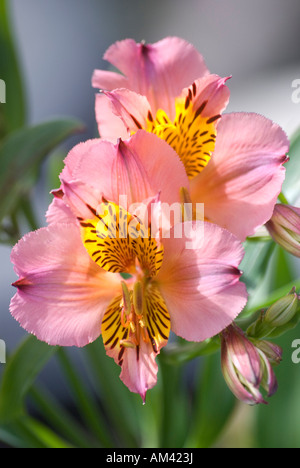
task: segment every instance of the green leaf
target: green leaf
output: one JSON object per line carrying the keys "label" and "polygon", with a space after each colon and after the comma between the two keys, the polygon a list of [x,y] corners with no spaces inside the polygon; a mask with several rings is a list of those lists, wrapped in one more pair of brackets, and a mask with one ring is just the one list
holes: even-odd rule
{"label": "green leaf", "polygon": [[13,39],[12,27],[10,23],[8,2],[4,0],[0,0],[0,75],[2,90],[2,94],[4,93],[5,100],[1,100],[0,109],[0,141],[6,135],[12,131],[18,129],[24,125],[26,118],[26,108],[23,78],[20,69]]}
{"label": "green leaf", "polygon": [[33,385],[28,393],[28,397],[33,403],[38,414],[42,415],[43,421],[59,435],[69,442],[74,446],[78,448],[95,448],[100,446],[95,444],[93,439],[87,431],[85,427],[81,425],[80,420],[73,412],[71,406],[71,413],[64,403],[64,399],[61,400],[59,395],[56,395],[50,392],[48,388],[42,388],[40,381],[38,386]]}
{"label": "green leaf", "polygon": [[60,119],[40,124],[34,127],[24,128],[13,133],[6,138],[0,150],[0,221],[6,215],[12,212],[20,200],[27,195],[36,182],[38,177],[40,164],[49,153],[61,143],[73,134],[83,130],[83,126],[78,120],[72,119]]}
{"label": "green leaf", "polygon": [[0,389],[0,421],[10,421],[22,414],[24,401],[26,394],[38,374],[56,351],[57,347],[52,347],[43,342],[37,340],[34,336],[30,335],[17,349],[11,357],[9,357],[3,374]]}
{"label": "green leaf", "polygon": [[0,440],[8,444],[12,447],[19,448],[72,448],[74,447],[59,436],[51,429],[44,424],[29,416],[24,416],[17,421],[1,425],[0,430]]}

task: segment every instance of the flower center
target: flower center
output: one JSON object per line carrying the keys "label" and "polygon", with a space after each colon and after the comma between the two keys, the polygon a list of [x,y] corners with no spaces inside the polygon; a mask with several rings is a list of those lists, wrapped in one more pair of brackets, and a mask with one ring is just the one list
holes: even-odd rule
{"label": "flower center", "polygon": [[157,135],[168,143],[178,154],[184,165],[189,179],[193,178],[205,168],[210,160],[215,147],[216,132],[215,123],[222,116],[216,115],[207,117],[202,115],[208,103],[207,99],[199,104],[196,99],[197,91],[197,86],[195,82],[188,90],[186,98],[176,98],[175,103],[176,116],[173,123],[163,109],[158,110],[155,119],[154,119],[150,111],[148,114],[146,130]]}
{"label": "flower center", "polygon": [[82,239],[85,247],[90,256],[99,266],[107,271],[115,273],[127,273],[148,278],[155,277],[161,266],[163,259],[163,247],[151,234],[151,228],[144,225],[140,219],[114,203],[105,201],[100,204],[97,214],[95,219],[84,220],[80,222],[82,230]]}
{"label": "flower center", "polygon": [[105,201],[98,208],[99,212],[94,219],[80,220],[83,243],[88,253],[94,262],[107,271],[115,273],[128,273],[132,276],[128,280],[121,281],[123,294],[112,301],[104,315],[102,323],[102,333],[104,345],[108,353],[112,355],[118,364],[122,365],[125,351],[134,348],[136,352],[136,360],[140,359],[140,350],[142,346],[149,346],[155,354],[167,342],[170,330],[170,318],[164,301],[157,287],[152,280],[157,274],[162,265],[163,257],[163,247],[156,239],[151,237],[151,229],[143,224],[141,220],[114,203]]}

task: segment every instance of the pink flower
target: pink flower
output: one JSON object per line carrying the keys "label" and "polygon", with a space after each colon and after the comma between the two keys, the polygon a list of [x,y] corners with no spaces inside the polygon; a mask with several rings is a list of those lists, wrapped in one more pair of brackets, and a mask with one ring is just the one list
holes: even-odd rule
{"label": "pink flower", "polygon": [[295,207],[293,206],[276,204],[273,215],[266,225],[269,232],[272,237],[277,243],[291,254],[297,257],[300,257],[300,208]]}
{"label": "pink flower", "polygon": [[[167,237],[162,237],[160,229],[153,232],[151,228],[163,204],[180,202],[180,188],[188,184],[186,174],[170,146],[155,136],[140,130],[127,141],[120,141],[116,144],[101,140],[92,140],[77,146],[68,154],[61,177],[61,188],[54,192],[55,198],[48,211],[48,226],[26,235],[13,249],[11,258],[19,278],[14,284],[18,289],[11,302],[10,312],[26,330],[52,345],[71,346],[84,346],[102,336],[106,351],[121,367],[121,378],[131,391],[139,393],[145,399],[146,391],[155,385],[157,378],[156,356],[167,342],[170,330],[187,340],[200,341],[217,334],[232,322],[243,308],[247,299],[245,285],[239,281],[241,275],[238,266],[243,256],[242,244],[230,233],[213,224],[199,221],[182,223],[182,237],[175,237],[176,225],[172,227]],[[136,216],[142,203],[146,210],[141,217]],[[124,280],[123,273],[131,275]],[[151,207],[151,216],[146,219]],[[125,207],[125,195],[128,203]]]}
{"label": "pink flower", "polygon": [[280,363],[282,356],[282,351],[280,347],[269,342],[257,340],[253,343],[248,339],[243,331],[235,325],[232,325],[222,332],[221,339],[221,345],[222,369],[225,381],[230,389],[237,398],[246,403],[251,405],[263,403],[266,404],[259,387],[265,388],[270,398],[276,392],[278,387],[276,377],[271,365],[276,365]]}
{"label": "pink flower", "polygon": [[138,44],[131,40],[118,42],[109,48],[103,57],[120,70],[122,74],[98,70],[93,74],[93,86],[103,91],[96,96],[96,114],[100,135],[108,139],[124,138],[142,128],[157,135],[168,142],[175,150],[183,163],[191,183],[191,195],[193,202],[204,202],[207,219],[229,230],[242,240],[251,235],[271,217],[276,202],[285,176],[284,164],[287,160],[286,154],[289,148],[287,137],[280,127],[262,116],[252,113],[235,113],[222,115],[229,101],[229,91],[226,85],[227,78],[209,74],[202,57],[191,45],[181,39],[172,37],[151,45]]}

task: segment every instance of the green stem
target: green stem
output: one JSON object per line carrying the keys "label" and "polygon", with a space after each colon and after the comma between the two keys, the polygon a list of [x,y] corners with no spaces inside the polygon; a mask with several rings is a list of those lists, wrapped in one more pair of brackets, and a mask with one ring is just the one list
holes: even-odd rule
{"label": "green stem", "polygon": [[63,349],[59,349],[58,354],[58,358],[63,369],[64,373],[68,380],[77,403],[78,409],[85,421],[103,446],[107,448],[113,447],[113,442],[108,436],[109,433],[103,415],[94,401],[92,396],[85,386],[75,370],[73,365],[67,354]]}
{"label": "green stem", "polygon": [[218,336],[216,336],[203,342],[197,343],[178,343],[173,345],[169,345],[164,349],[162,350],[160,358],[162,362],[168,364],[173,365],[177,365],[182,364],[196,358],[197,357],[212,354],[218,351],[220,347],[220,341]]}
{"label": "green stem", "polygon": [[86,353],[89,363],[88,368],[92,370],[92,376],[94,380],[96,390],[103,400],[109,421],[118,439],[118,444],[122,444],[129,448],[136,447],[141,435],[138,432],[138,425],[136,419],[136,405],[142,405],[141,397],[129,392],[127,388],[119,378],[119,370],[118,366],[114,365],[105,353],[103,344],[99,339],[85,347]]}
{"label": "green stem", "polygon": [[[187,395],[187,390],[184,384],[184,365],[173,366],[168,364],[162,360],[160,360],[160,377],[162,380],[163,391],[162,398],[162,406],[160,435],[160,448],[178,448],[183,446],[186,436],[189,420],[188,416],[189,410]],[[181,424],[177,424],[179,420]]]}
{"label": "green stem", "polygon": [[289,205],[289,203],[287,199],[283,193],[280,193],[279,197],[278,198],[282,204]]}
{"label": "green stem", "polygon": [[243,316],[239,316],[243,319],[246,319],[253,314],[259,310],[262,309],[266,308],[270,306],[275,302],[286,295],[295,287],[298,292],[300,289],[300,279],[298,279],[278,289],[277,290],[270,294],[269,298],[264,302],[256,305],[257,306],[251,306],[248,310],[246,307],[245,312],[244,314],[243,312]]}
{"label": "green stem", "polygon": [[247,241],[251,243],[260,242],[267,242],[271,240],[272,239],[271,236],[265,235],[261,235],[263,236],[256,235],[258,236],[247,237]]}

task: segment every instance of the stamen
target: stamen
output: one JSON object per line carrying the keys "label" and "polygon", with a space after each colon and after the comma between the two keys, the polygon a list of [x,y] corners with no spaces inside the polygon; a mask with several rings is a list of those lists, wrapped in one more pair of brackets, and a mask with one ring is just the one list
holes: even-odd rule
{"label": "stamen", "polygon": [[136,344],[129,340],[120,340],[120,346],[121,346],[125,348],[136,348]]}
{"label": "stamen", "polygon": [[143,312],[143,290],[142,283],[139,281],[134,284],[133,293],[133,302],[135,314],[139,316],[142,316]]}
{"label": "stamen", "polygon": [[180,190],[180,197],[181,203],[185,204],[186,203],[192,203],[192,200],[189,192],[187,188],[185,187],[181,187]]}
{"label": "stamen", "polygon": [[141,327],[141,332],[142,338],[145,343],[149,343],[150,341],[149,333],[148,332],[147,327],[146,329],[144,322],[143,325]]}
{"label": "stamen", "polygon": [[180,195],[182,210],[182,219],[184,222],[193,220],[193,207],[191,198],[189,192],[185,187],[181,187],[180,190]]}
{"label": "stamen", "polygon": [[122,306],[124,311],[126,315],[129,315],[131,311],[131,302],[130,293],[126,284],[124,281],[121,282],[123,295]]}
{"label": "stamen", "polygon": [[136,328],[135,324],[131,321],[130,322],[130,326],[132,333],[136,334],[134,333],[136,333]]}
{"label": "stamen", "polygon": [[125,312],[124,308],[122,308],[121,313],[121,324],[124,328],[128,328],[130,326],[130,322],[127,318],[127,316]]}

